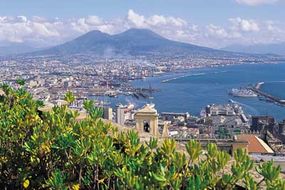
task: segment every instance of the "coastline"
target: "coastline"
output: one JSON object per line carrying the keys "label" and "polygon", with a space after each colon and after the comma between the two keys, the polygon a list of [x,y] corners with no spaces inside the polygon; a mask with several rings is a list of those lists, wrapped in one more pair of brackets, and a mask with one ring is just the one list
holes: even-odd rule
{"label": "coastline", "polygon": [[[184,69],[180,69],[167,72],[159,73],[159,74],[154,76],[154,77],[158,76],[162,76],[167,74],[182,73],[187,73],[194,70],[201,69],[221,68],[226,67],[238,66],[247,65],[273,65],[284,64],[285,66],[285,61],[283,62],[279,61],[277,62],[264,63],[256,62],[250,62],[240,63],[228,64],[214,65],[210,65],[194,66],[190,68]],[[181,76],[176,77],[168,79],[163,80],[162,83],[164,83],[171,82],[171,81],[186,77],[195,76],[204,75],[205,73],[196,74],[192,74]]]}
{"label": "coastline", "polygon": [[193,76],[198,76],[205,75],[205,73],[200,73],[196,74],[191,74],[178,77],[170,78],[171,79],[167,79],[160,81],[163,83],[172,82],[170,81],[176,80],[182,78]]}
{"label": "coastline", "polygon": [[[283,72],[285,68],[285,63],[273,64],[262,63],[264,64],[249,63],[247,64],[237,64],[220,67],[205,67],[193,68],[185,70],[178,70],[159,74],[152,77],[130,81],[132,86],[137,87],[149,87],[149,83],[154,88],[159,89],[159,91],[152,94],[153,99],[137,99],[133,97],[121,95],[116,98],[111,98],[107,97],[105,100],[112,103],[112,105],[116,105],[119,102],[123,104],[133,103],[136,107],[140,107],[147,103],[154,103],[159,112],[188,112],[192,115],[198,116],[204,107],[209,104],[227,104],[230,98],[231,99],[242,104],[245,109],[245,112],[250,115],[271,115],[280,121],[284,119],[285,115],[285,108],[265,101],[261,101],[257,98],[248,99],[246,98],[230,97],[228,94],[228,90],[234,88],[251,84],[255,84],[259,81],[274,80],[280,80],[283,76]],[[278,77],[273,76],[269,78],[265,78],[263,76],[256,77],[256,73],[260,73],[259,68],[264,72],[270,72],[267,68],[277,68],[278,73]],[[199,79],[192,80],[191,76],[190,77],[190,83],[186,77],[198,73],[205,73],[205,75],[199,77]],[[162,81],[182,77],[183,81],[172,82],[171,80],[163,83]],[[213,73],[219,73],[214,77]],[[215,80],[218,78],[216,82],[211,80]],[[240,76],[245,76],[246,78]]]}
{"label": "coastline", "polygon": [[[159,93],[154,93],[154,99],[150,101],[156,104],[159,111],[189,112],[194,115],[199,115],[201,109],[208,104],[227,104],[231,98],[228,94],[228,91],[233,88],[237,88],[241,86],[253,85],[261,81],[265,81],[280,80],[280,78],[284,78],[282,73],[280,74],[280,70],[283,71],[285,67],[285,62],[280,62],[278,63],[256,63],[236,64],[232,64],[224,66],[206,67],[193,68],[185,70],[184,69],[182,74],[175,72],[169,72],[156,76],[134,81],[133,84],[138,87],[150,84],[161,90]],[[233,97],[234,101],[241,102],[244,106],[247,114],[252,115],[272,115],[278,120],[283,120],[285,116],[285,108],[265,101],[260,101],[257,97],[252,99]],[[269,73],[268,68],[275,68],[279,73],[277,77],[275,75],[270,75],[270,77],[262,73]],[[192,79],[191,76],[203,75],[201,73],[206,76],[202,76],[197,79]],[[173,80],[177,80],[183,77],[183,81],[172,82]],[[147,102],[150,100],[139,100]],[[228,77],[225,80],[221,78],[225,78],[224,76]],[[216,72],[218,76],[213,76]],[[188,82],[187,76],[191,82]],[[216,78],[220,78],[216,81],[215,83]]]}

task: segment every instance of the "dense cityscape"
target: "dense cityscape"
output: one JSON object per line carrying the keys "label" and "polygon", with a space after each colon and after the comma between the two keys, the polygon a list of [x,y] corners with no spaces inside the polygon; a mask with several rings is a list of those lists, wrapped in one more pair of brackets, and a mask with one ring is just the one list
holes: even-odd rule
{"label": "dense cityscape", "polygon": [[213,57],[155,57],[151,58],[147,57],[122,57],[116,58],[92,56],[93,55],[76,55],[72,56],[47,56],[31,57],[27,56],[13,57],[4,57],[0,59],[1,73],[1,81],[12,85],[18,79],[23,79],[27,82],[27,86],[35,98],[53,103],[63,97],[67,90],[71,90],[80,98],[84,98],[90,96],[104,95],[115,96],[119,94],[132,95],[136,95],[139,90],[131,86],[129,81],[159,75],[167,72],[186,71],[194,68],[224,66],[228,65],[248,63],[278,63],[280,57],[267,57],[249,56],[217,58]]}
{"label": "dense cityscape", "polygon": [[[144,57],[121,57],[115,58],[86,55],[78,55],[74,56],[47,56],[31,57],[27,56],[4,58],[0,61],[1,67],[1,82],[14,86],[16,86],[17,79],[24,79],[26,83],[26,88],[32,93],[34,98],[43,101],[47,107],[51,108],[55,105],[60,105],[65,104],[64,95],[69,91],[73,92],[76,97],[76,101],[69,107],[84,113],[83,104],[84,100],[102,96],[115,97],[119,95],[130,96],[146,99],[153,98],[149,95],[159,89],[140,88],[132,86],[130,81],[160,75],[164,73],[184,71],[204,67],[219,67],[232,64],[255,63],[276,63],[280,60],[274,57],[261,58],[252,56],[248,57],[217,58],[203,57],[168,57],[156,57],[152,58]],[[167,123],[169,132],[169,136],[177,140],[198,139],[201,141],[205,140],[216,139],[224,144],[228,144],[228,139],[232,139],[237,135],[244,134],[248,134],[248,138],[257,136],[266,141],[269,146],[266,151],[261,153],[272,153],[280,155],[284,154],[285,127],[284,122],[278,123],[270,115],[266,116],[250,116],[244,112],[242,107],[234,102],[228,104],[220,105],[210,104],[201,109],[201,115],[193,115],[190,113],[178,113],[173,110],[160,113],[158,125],[161,132],[165,123]],[[107,104],[109,102],[99,101],[95,104],[104,109],[104,118],[125,126],[132,128],[136,126],[134,115],[140,108],[131,104],[127,105],[118,104],[113,107]],[[248,94],[231,94],[234,95],[246,96]],[[241,93],[245,92],[237,89]],[[242,136],[239,138],[246,138]]]}

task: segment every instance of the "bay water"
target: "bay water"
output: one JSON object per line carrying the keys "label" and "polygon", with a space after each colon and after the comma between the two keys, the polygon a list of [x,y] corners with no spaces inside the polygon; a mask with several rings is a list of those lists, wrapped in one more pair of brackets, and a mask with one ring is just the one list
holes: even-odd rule
{"label": "bay water", "polygon": [[154,88],[160,90],[152,94],[153,99],[137,99],[131,96],[120,96],[117,98],[108,98],[107,101],[111,101],[113,105],[120,103],[124,104],[133,103],[136,107],[140,107],[147,103],[154,103],[158,112],[187,112],[193,115],[199,116],[202,109],[209,104],[227,104],[231,100],[235,101],[243,107],[246,114],[251,115],[268,115],[273,116],[279,121],[285,119],[285,107],[280,106],[269,102],[259,100],[257,97],[246,98],[242,97],[233,97],[229,95],[229,91],[233,88],[247,87],[249,85],[254,85],[260,82],[264,82],[264,85],[261,86],[261,90],[285,100],[285,64],[279,63],[281,64],[247,64],[208,68],[201,68],[184,71],[163,74],[159,76],[151,77],[140,80],[133,81],[132,84],[137,87]]}

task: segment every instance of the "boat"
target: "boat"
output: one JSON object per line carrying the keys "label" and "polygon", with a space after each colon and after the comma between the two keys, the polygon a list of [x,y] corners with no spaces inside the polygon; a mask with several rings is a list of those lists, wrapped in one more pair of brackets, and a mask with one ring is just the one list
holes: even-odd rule
{"label": "boat", "polygon": [[206,109],[202,109],[200,113],[201,118],[202,117],[206,117]]}
{"label": "boat", "polygon": [[230,99],[229,98],[229,103],[236,103],[234,100]]}
{"label": "boat", "polygon": [[106,95],[110,97],[117,97],[117,93],[118,92],[114,91],[109,90],[111,91],[106,91],[105,94]]}
{"label": "boat", "polygon": [[237,97],[257,97],[257,94],[251,90],[246,88],[242,88],[236,89],[238,88],[234,88],[228,93],[232,96]]}

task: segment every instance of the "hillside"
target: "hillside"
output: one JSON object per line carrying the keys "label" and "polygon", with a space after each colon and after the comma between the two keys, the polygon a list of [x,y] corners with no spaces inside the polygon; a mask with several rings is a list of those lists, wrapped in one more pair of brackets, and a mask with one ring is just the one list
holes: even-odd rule
{"label": "hillside", "polygon": [[39,51],[39,48],[34,47],[30,45],[22,43],[9,43],[7,44],[1,44],[0,49],[0,56],[5,56],[10,55],[21,54],[35,51]]}
{"label": "hillside", "polygon": [[247,46],[245,45],[232,45],[222,48],[222,50],[228,51],[245,53],[258,54],[273,54],[285,56],[285,43],[279,43],[277,44],[259,44]]}
{"label": "hillside", "polygon": [[110,35],[99,31],[92,31],[71,41],[65,43],[61,45],[54,47],[41,51],[36,52],[33,54],[40,55],[61,55],[84,54],[91,54],[103,56],[105,55],[109,56],[116,55],[129,55],[133,56],[142,55],[160,55],[164,56],[183,55],[188,55],[216,56],[225,56],[232,55],[238,53],[233,53],[194,45],[170,40],[163,37],[149,30],[145,29],[131,29],[122,33],[114,35]]}

